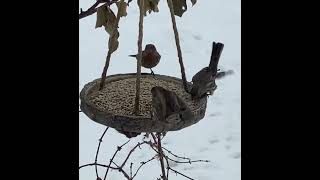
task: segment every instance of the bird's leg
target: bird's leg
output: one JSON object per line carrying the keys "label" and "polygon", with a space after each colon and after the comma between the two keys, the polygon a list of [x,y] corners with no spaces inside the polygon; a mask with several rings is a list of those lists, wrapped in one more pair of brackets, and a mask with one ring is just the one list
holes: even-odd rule
{"label": "bird's leg", "polygon": [[151,73],[154,77],[155,75],[152,69],[150,67]]}

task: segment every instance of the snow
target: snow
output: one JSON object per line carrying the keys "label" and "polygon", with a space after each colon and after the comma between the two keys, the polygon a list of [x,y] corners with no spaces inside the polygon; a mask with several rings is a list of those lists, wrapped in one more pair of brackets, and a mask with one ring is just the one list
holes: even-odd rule
{"label": "snow", "polygon": [[[233,70],[234,74],[217,81],[218,88],[213,96],[209,96],[206,117],[196,124],[177,132],[168,132],[163,141],[163,146],[169,149],[178,155],[189,157],[194,160],[201,159],[210,160],[210,163],[176,164],[171,164],[171,167],[197,180],[239,180],[241,175],[241,68],[241,41],[240,36],[241,18],[240,14],[241,10],[240,0],[199,0],[195,6],[191,7],[191,2],[187,0],[188,10],[183,14],[182,18],[176,17],[186,74],[189,81],[196,72],[208,65],[211,53],[211,41],[221,42],[225,44],[219,64],[219,68],[223,70]],[[156,73],[179,77],[181,77],[170,16],[166,1],[159,1],[159,12],[149,14],[144,20],[144,29],[143,46],[148,43],[154,43],[162,56],[159,65],[153,69]],[[79,92],[85,84],[100,76],[104,65],[107,48],[108,36],[103,28],[95,29],[96,16],[93,15],[80,20],[79,30],[80,72],[79,77],[80,81]],[[120,20],[119,29],[120,33],[118,50],[112,56],[108,71],[108,75],[121,73],[136,72],[136,62],[127,56],[137,52],[138,19],[139,12],[136,1],[132,1],[128,9],[128,15]],[[94,161],[98,140],[106,127],[91,120],[80,112],[79,127],[79,165],[95,162]],[[117,146],[126,142],[127,138],[110,128],[106,134],[100,149],[98,162],[105,164],[109,161]],[[160,165],[158,161],[153,161],[143,167],[135,179],[140,180],[155,179],[160,176]],[[150,159],[153,155],[152,150],[146,146],[135,151],[129,160],[128,166],[132,161],[134,170],[138,167],[140,162]],[[143,137],[139,136],[133,139],[118,153],[116,160],[120,163],[129,151]],[[80,180],[95,179],[95,171],[93,166],[84,168],[79,171]],[[117,180],[124,179],[123,175],[115,170],[108,173],[108,179]],[[95,0],[80,0],[80,7],[86,9],[93,4]],[[170,172],[169,179],[181,180],[186,178]],[[99,173],[102,178],[105,172],[105,168],[99,168]],[[142,68],[142,72],[150,72],[149,69]]]}

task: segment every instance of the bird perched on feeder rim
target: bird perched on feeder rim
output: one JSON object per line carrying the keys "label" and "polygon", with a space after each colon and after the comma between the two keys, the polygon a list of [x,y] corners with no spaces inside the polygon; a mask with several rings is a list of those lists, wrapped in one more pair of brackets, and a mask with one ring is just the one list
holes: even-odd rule
{"label": "bird perched on feeder rim", "polygon": [[215,80],[217,77],[226,75],[225,73],[220,75],[218,72],[219,70],[217,67],[224,45],[221,43],[217,43],[213,42],[213,44],[210,62],[209,66],[204,68],[194,75],[192,79],[193,84],[190,93],[193,99],[198,99],[203,97],[207,95],[212,95],[214,91],[217,87]]}
{"label": "bird perched on feeder rim", "polygon": [[[151,74],[155,75],[151,68],[155,67],[160,61],[161,55],[157,52],[156,47],[152,44],[148,44],[145,46],[145,50],[142,51],[142,55],[141,66],[145,68],[147,68],[151,70]],[[134,58],[138,59],[138,54],[134,55],[128,55],[131,57],[136,57]]]}

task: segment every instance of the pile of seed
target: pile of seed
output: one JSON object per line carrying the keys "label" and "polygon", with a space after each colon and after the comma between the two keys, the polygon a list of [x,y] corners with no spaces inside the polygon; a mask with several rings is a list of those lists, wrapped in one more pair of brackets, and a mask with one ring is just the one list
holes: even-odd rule
{"label": "pile of seed", "polygon": [[[101,110],[109,112],[115,115],[130,116],[136,116],[133,114],[134,108],[136,88],[135,81],[136,83],[136,77],[129,78],[115,81],[105,84],[104,89],[100,91],[95,92],[90,95],[89,100],[94,104]],[[191,96],[184,89],[182,83],[178,83],[171,81],[167,81],[157,77],[147,76],[145,77],[141,77],[140,92],[140,108],[141,116],[146,118],[150,118],[150,114],[152,98],[151,89],[156,86],[160,86],[168,90],[175,92],[191,109],[191,110],[198,106],[191,100]]]}

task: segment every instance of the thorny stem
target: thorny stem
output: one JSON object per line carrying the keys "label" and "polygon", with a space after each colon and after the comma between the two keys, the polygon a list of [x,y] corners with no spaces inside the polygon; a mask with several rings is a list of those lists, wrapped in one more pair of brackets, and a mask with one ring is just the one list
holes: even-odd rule
{"label": "thorny stem", "polygon": [[106,179],[109,169],[110,166],[113,161],[113,160],[117,153],[121,150],[123,146],[127,144],[130,140],[130,138],[128,141],[120,146],[117,147],[117,149],[110,160],[109,164],[106,171],[104,178],[104,180],[106,180]]}
{"label": "thorny stem", "polygon": [[[89,166],[98,166],[105,167],[107,168],[104,180],[106,179],[109,169],[117,170],[123,174],[127,180],[132,180],[135,178],[139,171],[144,165],[158,157],[161,164],[161,170],[162,172],[161,179],[166,180],[168,180],[170,170],[178,174],[191,180],[195,180],[194,179],[183,174],[171,168],[169,164],[169,160],[178,163],[183,163],[202,162],[210,162],[207,160],[201,160],[191,161],[190,158],[181,157],[174,154],[166,148],[162,147],[161,142],[161,133],[157,133],[155,136],[153,133],[149,133],[153,136],[152,137],[155,142],[150,141],[144,141],[140,142],[130,150],[130,151],[123,163],[119,166],[113,161],[118,152],[122,149],[123,146],[127,144],[130,140],[129,140],[120,146],[117,147],[117,149],[110,160],[109,165],[99,164],[97,162],[80,166],[79,169]],[[152,158],[144,162],[141,162],[140,166],[139,166],[134,175],[132,175],[132,167],[133,163],[131,163],[130,168],[130,176],[125,172],[123,168],[134,150],[142,144],[148,144],[156,153],[156,155],[152,157]],[[163,149],[170,153],[172,155],[179,158],[188,160],[189,161],[184,161],[182,162],[174,160],[170,158],[166,155],[164,154]],[[99,140],[99,144],[101,143],[104,136],[108,128],[106,128],[106,129]],[[165,169],[164,160],[162,159],[165,159],[167,166],[165,171]],[[112,163],[117,167],[112,167],[111,164]],[[98,149],[97,151],[96,158],[97,160],[97,155],[99,151]],[[99,150],[99,145],[98,148]]]}
{"label": "thorny stem", "polygon": [[157,139],[155,135],[153,134],[155,133],[151,133],[151,135],[154,141],[154,143],[157,143]]}
{"label": "thorny stem", "polygon": [[131,179],[127,173],[120,167],[114,162],[111,162],[117,166],[119,171],[122,172],[125,177],[129,180],[131,180]]}
{"label": "thorny stem", "polygon": [[186,163],[190,164],[196,162],[211,162],[208,160],[198,160],[190,161],[192,160],[186,161],[177,161],[172,159],[168,157],[168,159],[174,162],[179,163]]}
{"label": "thorny stem", "polygon": [[187,176],[175,170],[170,167],[168,169],[174,172],[187,178],[191,180],[195,180],[194,179]]}
{"label": "thorny stem", "polygon": [[93,163],[89,163],[91,164],[86,164],[79,167],[79,169],[80,169],[84,167],[91,166],[95,166],[95,165],[103,167],[108,167],[115,170],[118,169],[118,168],[110,166],[104,165],[105,164]]}
{"label": "thorny stem", "polygon": [[165,171],[163,157],[163,153],[161,145],[161,133],[157,133],[158,142],[157,143],[158,147],[159,159],[161,165],[162,177],[163,180],[167,180]]}
{"label": "thorny stem", "polygon": [[164,157],[166,161],[167,165],[167,180],[168,180],[169,172],[170,164],[169,166],[168,156],[165,155]]}
{"label": "thorny stem", "polygon": [[174,154],[169,150],[164,147],[161,147],[170,154],[176,157],[181,159],[185,159],[189,161],[190,161],[190,158],[182,157]]}
{"label": "thorny stem", "polygon": [[131,161],[130,168],[130,179],[133,179],[132,174],[132,169],[133,163]]}
{"label": "thorny stem", "polygon": [[130,156],[134,150],[138,147],[143,144],[146,144],[146,142],[141,142],[143,143],[138,142],[138,143],[135,147],[131,149],[125,160],[120,167],[123,168]]}
{"label": "thorny stem", "polygon": [[132,178],[133,179],[135,177],[142,166],[155,159],[156,157],[157,156],[153,156],[152,158],[145,162],[141,162],[141,164]]}
{"label": "thorny stem", "polygon": [[95,159],[95,168],[97,179],[99,176],[98,177],[97,163],[98,154],[99,152],[101,143],[103,138],[109,127],[107,127],[103,133],[99,140],[99,142],[96,154]]}

